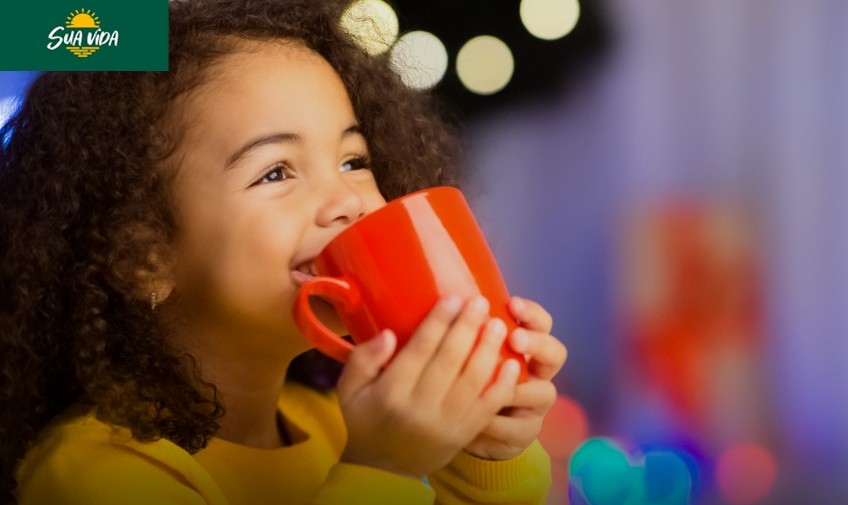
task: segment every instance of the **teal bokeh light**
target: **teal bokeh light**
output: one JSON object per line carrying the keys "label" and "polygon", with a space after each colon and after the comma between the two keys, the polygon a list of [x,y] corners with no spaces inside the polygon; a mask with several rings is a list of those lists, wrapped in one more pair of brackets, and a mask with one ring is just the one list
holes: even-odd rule
{"label": "teal bokeh light", "polygon": [[569,466],[569,495],[573,504],[600,505],[687,505],[691,503],[692,476],[686,463],[674,450],[654,449],[646,452],[629,455],[610,438],[592,438],[583,443],[573,454]]}

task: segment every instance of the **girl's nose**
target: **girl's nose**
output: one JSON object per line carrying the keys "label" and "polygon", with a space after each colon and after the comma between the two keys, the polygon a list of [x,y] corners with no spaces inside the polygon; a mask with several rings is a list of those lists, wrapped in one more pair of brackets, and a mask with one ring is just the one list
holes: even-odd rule
{"label": "girl's nose", "polygon": [[322,201],[317,214],[317,221],[320,226],[330,226],[336,224],[349,225],[365,215],[365,206],[361,195],[341,177],[329,184],[322,193]]}

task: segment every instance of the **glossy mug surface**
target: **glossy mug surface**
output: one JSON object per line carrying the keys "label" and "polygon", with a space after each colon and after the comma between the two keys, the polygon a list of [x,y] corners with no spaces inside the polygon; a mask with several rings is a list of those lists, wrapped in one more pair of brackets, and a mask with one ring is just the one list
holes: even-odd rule
{"label": "glossy mug surface", "polygon": [[[519,325],[508,310],[509,294],[495,259],[467,202],[460,190],[450,187],[437,187],[416,192],[394,200],[353,224],[332,240],[315,259],[317,275],[302,284],[293,309],[295,321],[308,340],[321,352],[344,363],[354,346],[320,322],[310,307],[309,298],[317,295],[333,305],[356,343],[366,341],[388,327],[396,333],[399,348],[405,344],[438,300],[452,293],[464,299],[480,294],[490,301],[490,316],[502,319],[510,333]],[[511,349],[505,341],[498,366],[510,357],[521,363],[520,382],[527,379],[525,358]]]}

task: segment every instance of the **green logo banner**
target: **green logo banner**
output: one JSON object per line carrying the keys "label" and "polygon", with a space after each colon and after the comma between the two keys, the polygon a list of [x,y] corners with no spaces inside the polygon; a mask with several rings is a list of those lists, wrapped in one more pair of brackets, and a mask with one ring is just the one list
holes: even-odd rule
{"label": "green logo banner", "polygon": [[0,31],[0,70],[129,71],[163,71],[168,69],[168,0],[144,0],[135,2],[110,0],[17,0],[3,3],[4,26]]}

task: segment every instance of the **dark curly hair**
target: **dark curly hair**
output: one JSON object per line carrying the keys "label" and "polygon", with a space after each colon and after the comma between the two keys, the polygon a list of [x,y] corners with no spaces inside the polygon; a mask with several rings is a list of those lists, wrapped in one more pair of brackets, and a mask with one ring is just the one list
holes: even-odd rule
{"label": "dark curly hair", "polygon": [[[345,3],[314,0],[179,0],[170,2],[170,55],[168,72],[74,72],[41,74],[31,85],[20,108],[0,130],[0,355],[3,361],[0,376],[0,443],[2,447],[1,502],[14,500],[14,469],[42,427],[73,404],[94,405],[98,419],[128,427],[138,440],[168,439],[192,453],[204,447],[215,434],[223,411],[214,386],[202,380],[192,357],[178,353],[157,323],[156,317],[140,294],[138,272],[152,271],[154,254],[176,236],[170,190],[176,169],[165,162],[180,140],[174,119],[180,117],[174,101],[208,79],[217,59],[238,49],[241,40],[295,39],[324,57],[342,78],[369,146],[375,177],[387,200],[424,187],[454,183],[453,170],[458,164],[457,138],[427,95],[406,88],[391,69],[386,56],[368,56],[337,23]],[[318,387],[333,387],[336,369],[313,352],[291,367],[290,376]]]}

